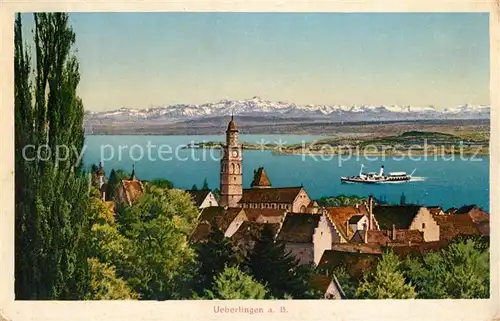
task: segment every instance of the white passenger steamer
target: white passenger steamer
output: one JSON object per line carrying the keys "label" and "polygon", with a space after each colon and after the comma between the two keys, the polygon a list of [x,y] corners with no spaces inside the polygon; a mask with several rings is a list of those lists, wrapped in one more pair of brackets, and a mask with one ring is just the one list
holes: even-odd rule
{"label": "white passenger steamer", "polygon": [[399,183],[406,182],[410,181],[416,169],[409,175],[405,172],[391,172],[387,174],[384,174],[384,166],[382,165],[380,169],[379,173],[372,172],[366,173],[362,173],[364,165],[361,165],[359,176],[351,176],[341,177],[341,183],[360,183],[369,184],[392,183]]}

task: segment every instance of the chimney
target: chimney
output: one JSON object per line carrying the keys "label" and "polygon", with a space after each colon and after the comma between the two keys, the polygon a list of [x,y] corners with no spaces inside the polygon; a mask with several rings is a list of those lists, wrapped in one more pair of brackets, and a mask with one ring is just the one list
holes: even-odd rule
{"label": "chimney", "polygon": [[395,241],[396,239],[396,229],[394,223],[392,226],[392,240]]}
{"label": "chimney", "polygon": [[371,194],[369,197],[369,223],[368,227],[370,230],[373,229],[373,197]]}
{"label": "chimney", "polygon": [[368,243],[368,229],[365,228],[364,233],[364,243]]}

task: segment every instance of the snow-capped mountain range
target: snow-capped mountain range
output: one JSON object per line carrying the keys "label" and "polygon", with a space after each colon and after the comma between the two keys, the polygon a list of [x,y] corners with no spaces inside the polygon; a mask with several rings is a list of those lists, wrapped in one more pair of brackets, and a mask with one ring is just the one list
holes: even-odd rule
{"label": "snow-capped mountain range", "polygon": [[209,103],[198,105],[179,104],[140,109],[121,108],[113,111],[94,112],[86,111],[85,121],[97,121],[101,120],[116,121],[135,121],[172,122],[207,117],[228,116],[232,114],[236,116],[263,116],[289,118],[323,119],[336,121],[399,120],[434,119],[486,119],[490,117],[490,106],[475,106],[467,104],[450,108],[436,108],[431,106],[359,105],[346,106],[342,105],[301,105],[285,102],[272,102],[256,97],[244,100],[222,100],[216,103]]}

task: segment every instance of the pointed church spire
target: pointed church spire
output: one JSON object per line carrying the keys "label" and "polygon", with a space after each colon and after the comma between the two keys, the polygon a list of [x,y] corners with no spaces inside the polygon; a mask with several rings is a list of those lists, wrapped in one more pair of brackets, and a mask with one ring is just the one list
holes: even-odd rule
{"label": "pointed church spire", "polygon": [[100,161],[99,164],[96,174],[99,176],[104,176],[105,174],[104,169],[102,163],[102,161]]}
{"label": "pointed church spire", "polygon": [[136,179],[135,169],[135,165],[133,163],[132,166],[132,171],[131,175],[130,180],[135,181]]}

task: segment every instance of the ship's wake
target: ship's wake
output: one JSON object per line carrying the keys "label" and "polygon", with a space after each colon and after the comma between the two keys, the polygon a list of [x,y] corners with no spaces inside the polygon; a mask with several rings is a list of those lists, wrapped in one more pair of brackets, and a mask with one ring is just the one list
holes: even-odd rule
{"label": "ship's wake", "polygon": [[417,182],[426,181],[427,177],[416,177],[412,176],[410,181],[413,182]]}

